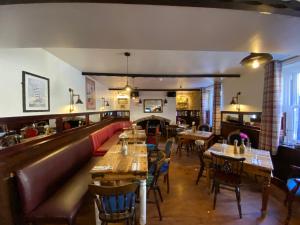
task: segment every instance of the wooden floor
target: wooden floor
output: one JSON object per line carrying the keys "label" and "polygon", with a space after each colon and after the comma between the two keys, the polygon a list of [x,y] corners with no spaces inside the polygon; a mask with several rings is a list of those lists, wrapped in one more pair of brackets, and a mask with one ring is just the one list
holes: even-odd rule
{"label": "wooden floor", "polygon": [[[203,224],[214,225],[274,225],[279,225],[283,224],[286,216],[287,210],[283,203],[285,196],[283,192],[276,187],[272,187],[271,195],[269,201],[269,208],[268,215],[264,218],[260,217],[261,196],[260,185],[248,179],[243,181],[243,185],[241,189],[242,205],[243,218],[239,219],[235,196],[233,192],[222,190],[218,196],[216,210],[212,210],[212,196],[208,194],[207,188],[205,182],[205,178],[201,179],[198,185],[195,184],[198,168],[198,159],[195,153],[187,157],[185,153],[180,157],[173,153],[170,174],[171,191],[169,195],[166,192],[166,185],[161,183],[162,192],[164,197],[164,202],[160,204],[163,215],[163,220],[159,221],[158,213],[154,204],[148,204],[147,213],[147,224],[154,225],[199,225]],[[94,221],[93,204],[87,202],[81,211],[77,219],[77,225],[94,225]],[[290,225],[300,225],[300,205],[297,201],[294,206],[294,210]],[[152,195],[149,199],[153,199]]]}

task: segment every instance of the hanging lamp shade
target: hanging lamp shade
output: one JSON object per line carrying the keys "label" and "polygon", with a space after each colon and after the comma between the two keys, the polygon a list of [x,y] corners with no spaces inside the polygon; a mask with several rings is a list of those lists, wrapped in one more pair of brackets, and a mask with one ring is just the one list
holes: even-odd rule
{"label": "hanging lamp shade", "polygon": [[268,53],[249,53],[251,54],[247,56],[240,61],[241,65],[248,67],[257,68],[261,65],[269,62],[273,59],[272,55]]}
{"label": "hanging lamp shade", "polygon": [[83,104],[83,103],[79,96],[78,97],[78,98],[76,102],[74,103],[77,104]]}
{"label": "hanging lamp shade", "polygon": [[128,58],[131,54],[129,52],[125,52],[124,55],[126,56],[127,64],[126,70],[127,78],[126,87],[125,85],[124,90],[128,91],[128,92],[132,91],[132,87],[129,85],[128,80]]}

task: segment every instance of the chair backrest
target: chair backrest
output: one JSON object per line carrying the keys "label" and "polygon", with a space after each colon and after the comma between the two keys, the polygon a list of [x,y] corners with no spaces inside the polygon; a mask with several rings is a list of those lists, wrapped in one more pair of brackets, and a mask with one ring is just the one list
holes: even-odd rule
{"label": "chair backrest", "polygon": [[166,141],[165,150],[166,158],[170,158],[174,145],[175,140],[173,139],[175,138],[170,138]]}
{"label": "chair backrest", "polygon": [[126,213],[129,215],[134,212],[136,192],[138,186],[137,182],[124,185],[120,186],[104,186],[92,185],[94,184],[89,185],[89,191],[93,196],[99,211],[99,216],[103,218],[110,217],[113,215],[117,216],[116,213]]}
{"label": "chair backrest", "polygon": [[239,131],[241,130],[236,130],[228,134],[227,142],[232,145],[234,144],[234,140],[237,140],[238,141],[238,145],[240,145],[242,140],[243,139],[244,139],[244,143],[246,144],[250,142],[249,136],[246,134]]}
{"label": "chair backrest", "polygon": [[209,132],[210,130],[210,126],[207,124],[201,124],[203,125],[199,125],[198,128],[199,131],[205,131]]}
{"label": "chair backrest", "polygon": [[240,178],[243,171],[243,163],[245,160],[245,158],[235,158],[222,155],[215,154],[211,152],[212,160],[213,164],[214,174],[216,176],[221,174],[222,175],[221,177],[231,176],[235,176]]}
{"label": "chair backrest", "polygon": [[203,140],[196,140],[195,143],[197,150],[198,155],[200,160],[201,165],[204,165],[204,156],[205,148],[205,144]]}
{"label": "chair backrest", "polygon": [[161,173],[161,169],[162,167],[166,162],[166,156],[164,152],[163,151],[159,151],[157,152],[157,156],[156,160],[152,161],[151,164],[151,168],[152,166],[151,170],[153,171],[153,174],[152,174],[154,178],[151,184],[151,185],[155,185],[156,184]]}

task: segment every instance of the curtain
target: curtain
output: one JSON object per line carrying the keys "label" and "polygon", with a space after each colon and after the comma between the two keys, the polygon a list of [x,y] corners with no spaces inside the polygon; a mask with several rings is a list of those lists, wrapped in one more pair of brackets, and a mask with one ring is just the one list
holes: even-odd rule
{"label": "curtain", "polygon": [[220,135],[221,119],[221,114],[220,110],[221,104],[221,81],[217,80],[214,82],[213,97],[213,125],[212,130],[216,135]]}
{"label": "curtain", "polygon": [[279,142],[281,119],[282,99],[281,95],[282,83],[282,63],[277,61],[273,61],[265,65],[264,88],[263,98],[262,113],[261,123],[260,142],[259,140],[260,149],[270,150],[272,154],[276,154]]}
{"label": "curtain", "polygon": [[200,89],[200,101],[201,99],[200,106],[200,125],[203,124],[208,124],[209,122],[208,120],[207,122],[207,117],[206,113],[208,109],[208,94],[204,88]]}

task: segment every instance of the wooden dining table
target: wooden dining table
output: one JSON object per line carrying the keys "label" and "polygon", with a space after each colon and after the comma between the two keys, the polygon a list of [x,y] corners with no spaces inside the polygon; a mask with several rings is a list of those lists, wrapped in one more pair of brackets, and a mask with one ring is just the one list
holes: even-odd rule
{"label": "wooden dining table", "polygon": [[[245,158],[243,166],[243,170],[246,174],[256,176],[262,178],[262,195],[261,212],[263,216],[266,215],[267,211],[268,201],[270,189],[272,174],[273,166],[271,157],[269,151],[257,149],[246,150],[244,154],[234,154],[234,146],[225,144],[216,143],[207,150],[204,154],[204,160],[206,168],[210,168],[212,161],[211,156],[211,152],[222,155],[237,158]],[[210,191],[211,172],[207,172],[207,184]]]}
{"label": "wooden dining table", "polygon": [[214,136],[214,134],[213,132],[199,131],[194,132],[191,130],[187,130],[183,131],[178,134],[180,138],[181,137],[184,137],[182,138],[193,140],[203,140],[205,145],[205,149],[207,149]]}
{"label": "wooden dining table", "polygon": [[120,135],[120,136],[122,135],[126,135],[129,143],[144,143],[146,142],[147,136],[145,130],[127,130],[123,131]]}
{"label": "wooden dining table", "polygon": [[[119,181],[138,180],[140,183],[139,197],[140,201],[140,217],[139,219],[140,225],[146,225],[146,180],[148,171],[147,148],[146,144],[132,144],[128,146],[128,150],[126,155],[121,152],[121,145],[113,145],[103,157],[99,158],[95,165],[90,172],[90,173],[95,184],[101,185],[101,182],[108,181]],[[98,216],[98,210],[95,204],[96,224],[100,225],[101,223]]]}

